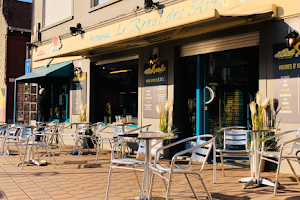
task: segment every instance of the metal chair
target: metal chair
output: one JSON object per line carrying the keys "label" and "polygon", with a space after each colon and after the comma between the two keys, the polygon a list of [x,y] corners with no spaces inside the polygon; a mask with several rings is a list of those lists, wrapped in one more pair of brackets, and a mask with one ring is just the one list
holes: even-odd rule
{"label": "metal chair", "polygon": [[[280,169],[281,161],[286,160],[290,167],[295,177],[295,178],[300,186],[300,182],[294,169],[290,161],[298,162],[300,165],[300,129],[294,129],[269,137],[262,142],[262,147],[260,152],[258,152],[260,155],[260,161],[259,165],[261,169],[262,164],[262,160],[265,160],[277,164],[276,181],[275,179],[274,196],[275,196],[277,191]],[[296,133],[297,131],[296,138],[286,141],[280,146],[280,150],[279,152],[273,151],[265,151],[265,146],[266,142],[277,137],[278,137],[291,133]],[[288,153],[283,152],[286,148],[287,150],[291,146],[287,147],[288,144],[292,144],[290,151],[288,151]],[[260,171],[259,169],[258,180],[259,180],[260,175]]]}
{"label": "metal chair", "polygon": [[[3,166],[5,163],[5,156],[7,151],[10,146],[14,146],[18,149],[18,153],[21,161],[21,156],[19,151],[19,147],[25,147],[27,138],[32,134],[32,130],[31,125],[26,125],[20,126],[16,125],[9,128],[11,129],[7,131],[4,146],[4,151],[5,153],[3,155]],[[18,135],[11,137],[11,134],[15,135],[15,129],[18,129],[16,134]]]}
{"label": "metal chair", "polygon": [[[112,144],[114,144],[118,142],[119,140],[118,136],[124,134],[126,131],[127,130],[127,126],[123,127],[123,126],[116,125],[109,125],[103,128],[104,129],[99,129],[96,133],[97,140],[97,144],[96,161],[98,158],[99,148],[100,148],[102,144],[102,148],[105,143],[109,143],[111,148],[112,148]],[[113,129],[112,137],[109,138],[101,137],[101,132],[103,132],[103,130],[112,126],[114,126],[114,131]]]}
{"label": "metal chair", "polygon": [[[148,199],[152,198],[151,197],[152,187],[154,178],[154,174],[162,178],[168,182],[167,190],[166,195],[166,200],[170,199],[169,198],[172,179],[174,174],[184,174],[194,195],[196,199],[199,199],[191,182],[188,176],[196,178],[200,180],[207,194],[209,199],[212,199],[211,195],[206,186],[202,177],[201,178],[201,173],[203,169],[212,148],[214,141],[214,137],[211,135],[203,135],[199,136],[196,136],[184,139],[174,143],[172,143],[163,147],[159,148],[156,152],[154,164],[149,167],[152,169],[152,174],[150,184],[149,195]],[[196,145],[188,149],[176,153],[173,157],[170,165],[159,164],[160,152],[163,150],[169,148],[173,146],[187,142],[192,140],[197,140]],[[190,152],[192,152],[190,160],[186,166],[182,165],[179,165],[175,163],[179,156],[185,155]],[[189,169],[193,160],[202,163],[200,170]],[[168,177],[163,176],[163,174],[168,174]],[[203,139],[208,137],[209,141]]]}
{"label": "metal chair", "polygon": [[[58,128],[57,126],[47,126],[45,130],[39,131],[34,131],[34,133],[29,135],[27,138],[26,142],[25,140],[26,147],[24,152],[22,164],[22,168],[21,168],[22,170],[25,162],[26,164],[25,158],[27,153],[27,164],[29,165],[30,162],[29,162],[31,151],[32,153],[32,148],[35,147],[36,149],[37,155],[39,160],[38,148],[45,148],[47,154],[50,160],[55,169],[56,167],[52,160],[51,156],[49,152],[51,152],[52,155],[57,165],[58,163],[51,148],[51,144],[54,136]],[[41,136],[41,141],[35,141],[36,136]]]}
{"label": "metal chair", "polygon": [[[144,189],[144,183],[145,177],[143,177],[142,188],[138,180],[137,176],[136,171],[140,171],[143,172],[144,170],[145,160],[138,160],[139,155],[140,153],[144,153],[146,152],[145,147],[145,143],[141,141],[134,140],[130,139],[132,140],[122,140],[116,143],[112,148],[111,155],[110,168],[109,172],[107,189],[106,194],[106,199],[108,199],[109,188],[110,184],[110,179],[113,167],[114,168],[129,170],[133,170],[135,174],[138,184],[141,190],[141,194],[143,197]],[[131,143],[135,142],[136,143],[140,142],[139,143],[139,147],[137,153],[136,158],[130,158],[122,157],[124,156],[118,157],[119,156],[123,154],[119,154],[118,153],[116,157],[115,152],[116,148],[120,147],[120,148],[125,144],[130,142]],[[144,126],[143,126],[129,131],[124,134],[129,134],[138,131],[142,132],[143,128],[144,129],[148,130],[151,125],[152,124]],[[141,167],[143,168],[134,168],[137,166]]]}
{"label": "metal chair", "polygon": [[[8,149],[5,150],[5,147],[6,141],[11,140],[15,140],[17,136],[19,131],[20,131],[20,127],[13,124],[14,125],[9,125],[6,127],[2,126],[0,132],[1,148],[1,154],[7,154],[9,155],[10,153]],[[17,147],[18,153],[20,155],[19,149]]]}
{"label": "metal chair", "polygon": [[[248,135],[247,130],[242,130],[246,127],[240,126],[234,126],[230,127],[227,127],[220,130],[218,132],[224,131],[223,145],[223,149],[217,149],[216,146],[216,141],[214,144],[213,173],[213,182],[216,183],[216,158],[220,156],[221,160],[222,170],[223,176],[225,176],[223,158],[226,157],[248,157],[250,161],[250,166],[251,178],[253,177],[252,168],[252,148],[249,151],[248,146]],[[237,150],[236,147],[240,147]],[[251,146],[252,147],[252,143]]]}

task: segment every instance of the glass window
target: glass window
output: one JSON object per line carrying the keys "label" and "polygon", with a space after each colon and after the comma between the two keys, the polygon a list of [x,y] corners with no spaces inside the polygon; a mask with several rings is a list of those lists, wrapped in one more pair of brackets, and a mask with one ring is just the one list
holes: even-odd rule
{"label": "glass window", "polygon": [[106,123],[110,123],[115,122],[118,117],[125,119],[127,117],[131,117],[131,122],[137,122],[138,104],[138,60],[130,60],[132,61],[127,61],[115,63],[104,65],[99,66],[97,69],[97,73],[95,78],[96,82],[95,92],[96,111],[96,121],[102,121]]}
{"label": "glass window", "polygon": [[94,7],[101,4],[108,2],[110,0],[92,0],[92,7]]}

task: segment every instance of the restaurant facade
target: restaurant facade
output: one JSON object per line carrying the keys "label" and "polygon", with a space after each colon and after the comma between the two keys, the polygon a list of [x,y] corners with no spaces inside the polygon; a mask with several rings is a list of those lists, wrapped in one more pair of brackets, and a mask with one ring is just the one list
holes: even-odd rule
{"label": "restaurant facade", "polygon": [[[300,32],[300,14],[297,10],[300,2],[295,0],[218,0],[214,1],[206,0],[162,1],[158,4],[153,4],[144,10],[144,1],[129,0],[93,1],[66,0],[65,1],[33,1],[34,10],[33,23],[31,73],[17,79],[17,84],[37,83],[39,87],[45,87],[49,92],[51,103],[51,119],[73,123],[82,120],[81,113],[86,109],[86,121],[112,123],[119,117],[131,116],[132,121],[140,125],[152,124],[152,129],[158,129],[159,119],[157,112],[157,105],[162,109],[166,100],[172,100],[174,104],[172,114],[173,122],[179,133],[179,138],[214,132],[223,127],[238,125],[248,127],[252,124],[248,103],[254,98],[257,91],[261,92],[264,98],[274,99],[278,106],[273,119],[282,131],[300,127],[299,106],[299,87],[300,61],[298,57],[300,50],[297,44],[291,49],[286,46],[285,37],[294,31]],[[15,110],[15,122],[23,111]],[[281,169],[290,174],[285,162]],[[296,171],[300,172],[300,166],[295,166]]]}

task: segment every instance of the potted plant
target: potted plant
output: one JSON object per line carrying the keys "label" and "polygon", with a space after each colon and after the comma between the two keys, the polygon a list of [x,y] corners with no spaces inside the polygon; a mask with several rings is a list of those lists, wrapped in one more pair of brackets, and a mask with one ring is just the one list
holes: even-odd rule
{"label": "potted plant", "polygon": [[[263,100],[265,101],[262,101],[262,96],[259,90],[256,94],[255,101],[251,101],[249,105],[251,114],[252,128],[252,130],[262,130],[273,129],[277,129],[279,124],[275,127],[276,116],[280,109],[278,110],[277,111],[278,106],[277,105],[276,100],[272,102],[268,97]],[[275,132],[263,132],[263,131],[258,133],[258,138],[259,150],[261,150],[262,144],[262,143],[266,138],[275,134]],[[266,149],[274,148],[275,147],[279,139],[278,137],[277,140],[272,141],[272,142],[267,144]],[[248,145],[250,149],[251,140],[249,140]],[[263,172],[264,168],[264,162],[261,164],[263,165],[262,170]],[[273,105],[273,109],[272,107],[271,105]]]}
{"label": "potted plant", "polygon": [[[157,104],[156,106],[156,110],[159,116],[159,130],[165,133],[171,133],[176,134],[177,129],[173,126],[172,121],[172,114],[173,100],[169,99],[165,101],[164,104]],[[167,158],[170,156],[170,148],[167,148],[164,153],[164,157]],[[163,145],[167,145],[168,144],[172,141],[169,140],[164,140],[163,143]]]}

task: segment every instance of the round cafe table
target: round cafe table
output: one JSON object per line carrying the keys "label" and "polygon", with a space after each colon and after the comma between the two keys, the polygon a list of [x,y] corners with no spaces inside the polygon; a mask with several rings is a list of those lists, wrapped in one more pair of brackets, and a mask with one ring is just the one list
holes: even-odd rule
{"label": "round cafe table", "polygon": [[265,185],[275,187],[275,183],[272,182],[264,178],[258,178],[259,170],[260,170],[259,161],[260,157],[259,156],[259,134],[262,133],[274,132],[276,133],[280,129],[263,129],[261,130],[251,130],[247,131],[252,133],[253,151],[252,159],[252,163],[250,163],[255,174],[255,176],[253,177],[248,177],[240,179],[239,182],[245,182],[247,183],[243,186],[245,190],[248,186],[250,186],[260,183],[260,185]]}
{"label": "round cafe table", "polygon": [[163,140],[161,141],[168,139],[176,139],[178,136],[171,133],[164,133],[160,131],[146,131],[139,134],[138,134],[137,138],[145,141],[146,145],[145,166],[144,171],[145,183],[146,197],[139,197],[135,199],[147,199],[148,196],[149,198],[150,179],[150,175],[149,166],[151,163],[151,140]]}

